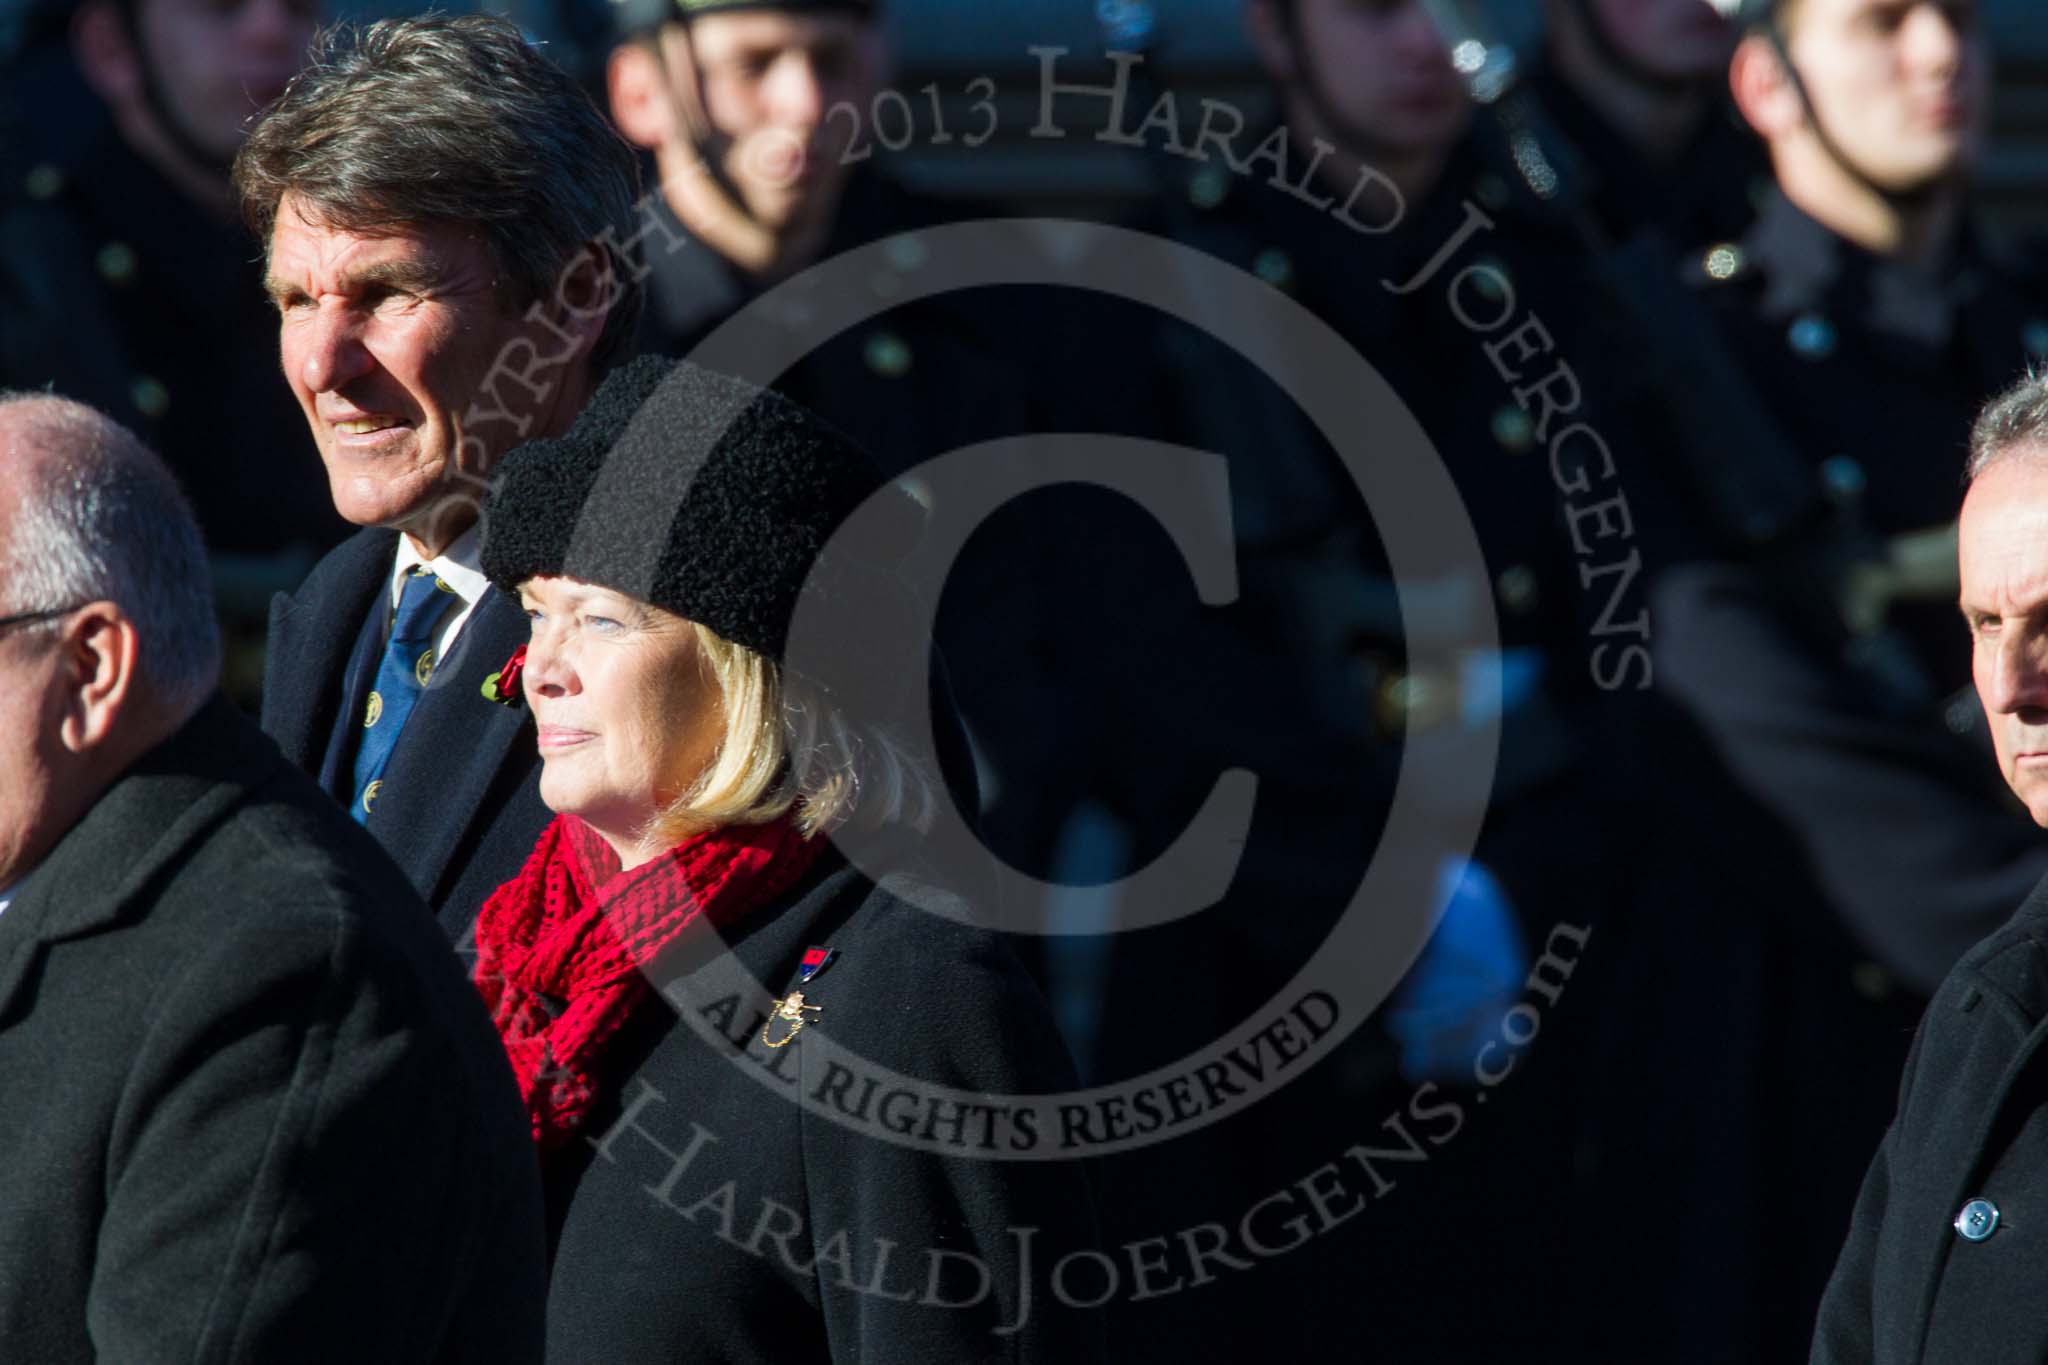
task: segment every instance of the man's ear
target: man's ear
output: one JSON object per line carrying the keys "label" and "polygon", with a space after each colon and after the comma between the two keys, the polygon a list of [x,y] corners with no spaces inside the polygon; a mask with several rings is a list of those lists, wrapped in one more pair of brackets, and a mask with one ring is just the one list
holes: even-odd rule
{"label": "man's ear", "polygon": [[143,76],[139,55],[126,21],[109,0],[87,0],[74,14],[70,30],[71,48],[81,73],[97,95],[110,106],[122,107],[142,98]]}
{"label": "man's ear", "polygon": [[122,715],[131,709],[139,655],[139,637],[134,625],[114,602],[97,601],[82,608],[63,624],[60,640],[60,670],[67,693],[58,736],[67,749],[82,754],[104,745]]}
{"label": "man's ear", "polygon": [[673,101],[667,88],[668,73],[644,41],[629,41],[615,48],[608,59],[606,74],[607,94],[613,121],[627,140],[644,149],[657,150],[672,136],[675,124]]}
{"label": "man's ear", "polygon": [[1776,45],[1764,36],[1752,33],[1740,41],[1731,60],[1729,74],[1730,93],[1739,112],[1758,135],[1769,142],[1797,131],[1806,121],[1805,105]]}
{"label": "man's ear", "polygon": [[1282,20],[1278,5],[1291,0],[1248,0],[1243,15],[1245,32],[1263,69],[1272,81],[1283,86],[1293,83],[1298,73],[1292,40]]}
{"label": "man's ear", "polygon": [[[538,306],[549,315],[548,332],[556,344],[550,358],[563,363],[590,356],[620,293],[629,286],[630,263],[616,259],[611,249],[594,240],[581,247],[567,265],[555,288],[540,300]],[[571,348],[566,354],[560,348],[564,341]]]}

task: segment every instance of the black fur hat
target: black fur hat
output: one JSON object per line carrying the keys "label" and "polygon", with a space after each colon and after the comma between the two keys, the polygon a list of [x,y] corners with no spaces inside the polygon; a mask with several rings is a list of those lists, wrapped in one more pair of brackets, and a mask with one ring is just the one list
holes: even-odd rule
{"label": "black fur hat", "polygon": [[820,552],[850,514],[886,482],[855,444],[810,411],[773,392],[688,362],[645,355],[612,371],[565,436],[526,443],[506,456],[493,477],[483,516],[482,568],[507,593],[532,576],[569,576],[649,601],[781,663],[793,612],[805,590],[870,611],[901,609],[908,589],[894,573],[921,533],[922,512],[910,498],[893,488],[863,519],[859,548],[838,544],[829,560]]}

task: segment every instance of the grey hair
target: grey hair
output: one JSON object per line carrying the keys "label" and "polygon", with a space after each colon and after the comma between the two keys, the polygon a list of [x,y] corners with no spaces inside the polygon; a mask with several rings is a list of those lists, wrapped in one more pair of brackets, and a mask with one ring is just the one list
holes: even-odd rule
{"label": "grey hair", "polygon": [[[640,172],[636,155],[572,79],[524,39],[516,25],[498,15],[471,13],[381,20],[364,27],[336,23],[314,37],[309,63],[255,122],[234,163],[233,183],[244,219],[267,244],[285,194],[322,224],[357,233],[430,223],[475,225],[488,243],[510,306],[557,300],[573,271],[595,251],[611,307],[591,356],[592,376],[600,376],[631,352],[641,309],[640,275],[629,255]],[[594,313],[596,301],[561,301]]]}
{"label": "grey hair", "polygon": [[93,408],[55,395],[0,392],[0,417],[11,418],[0,458],[30,471],[22,500],[13,511],[10,541],[0,547],[0,583],[5,585],[4,611],[43,611],[112,600],[131,621],[139,634],[137,677],[172,711],[191,712],[207,699],[219,682],[221,645],[204,545],[196,518],[170,470],[128,429]]}
{"label": "grey hair", "polygon": [[2025,377],[1991,400],[1980,413],[1972,427],[1963,481],[1966,488],[1993,465],[2017,456],[2048,463],[2048,376],[2030,369]]}

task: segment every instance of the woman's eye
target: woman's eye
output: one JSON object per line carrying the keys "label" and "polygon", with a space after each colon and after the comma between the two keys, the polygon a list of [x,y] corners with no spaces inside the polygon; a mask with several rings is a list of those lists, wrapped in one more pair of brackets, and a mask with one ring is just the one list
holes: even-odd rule
{"label": "woman's eye", "polygon": [[620,623],[611,618],[594,615],[584,617],[585,623],[595,629],[608,632],[619,628]]}

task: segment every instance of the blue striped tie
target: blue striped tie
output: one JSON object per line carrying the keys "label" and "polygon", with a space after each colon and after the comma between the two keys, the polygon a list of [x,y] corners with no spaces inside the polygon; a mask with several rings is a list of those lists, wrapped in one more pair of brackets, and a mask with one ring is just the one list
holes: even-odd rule
{"label": "blue striped tie", "polygon": [[363,720],[365,729],[354,765],[355,798],[350,810],[357,823],[365,823],[382,787],[382,776],[408,717],[430,677],[435,663],[433,646],[434,628],[453,592],[425,566],[416,566],[406,579]]}

